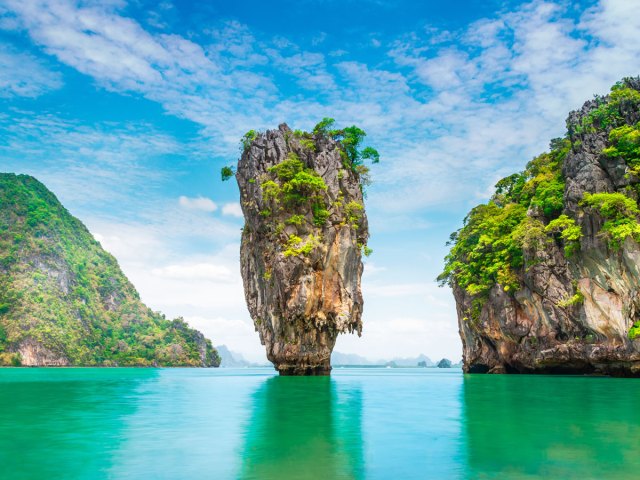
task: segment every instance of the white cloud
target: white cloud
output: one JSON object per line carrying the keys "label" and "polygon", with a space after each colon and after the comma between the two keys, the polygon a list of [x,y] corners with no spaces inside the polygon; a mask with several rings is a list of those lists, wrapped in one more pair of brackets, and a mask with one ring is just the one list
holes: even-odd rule
{"label": "white cloud", "polygon": [[325,32],[320,32],[320,33],[313,37],[311,41],[312,45],[315,46],[322,44],[326,39],[327,37],[327,33]]}
{"label": "white cloud", "polygon": [[29,97],[34,98],[61,87],[63,83],[61,75],[47,68],[42,61],[31,55],[24,53],[17,53],[12,48],[5,44],[0,44],[0,97],[8,98],[13,97]]}
{"label": "white cloud", "polygon": [[370,261],[365,261],[364,264],[363,276],[367,276],[367,277],[376,275],[378,273],[383,272],[387,270],[387,268],[383,267],[378,267],[374,262]]}
{"label": "white cloud", "polygon": [[[212,144],[222,151],[234,146],[247,125],[261,125],[264,119],[273,118],[253,100],[253,108],[237,110],[228,108],[232,104],[249,105],[247,95],[254,99],[267,98],[272,90],[271,82],[267,76],[239,68],[231,59],[243,53],[229,45],[229,35],[223,38],[228,47],[217,53],[225,54],[225,62],[215,55],[210,58],[204,47],[186,38],[173,34],[154,34],[147,31],[135,20],[121,15],[119,5],[99,4],[80,6],[71,1],[48,2],[44,1],[24,2],[17,0],[6,0],[5,7],[13,12],[23,28],[27,30],[33,41],[60,61],[95,79],[98,83],[108,89],[123,92],[135,92],[163,105],[167,111],[180,117],[189,119],[205,127],[222,142]],[[222,131],[230,131],[230,138],[218,134]],[[239,36],[245,35],[241,29],[234,31]]]}
{"label": "white cloud", "polygon": [[443,50],[438,56],[432,58],[428,58],[423,61],[417,61],[415,71],[418,78],[435,89],[446,89],[460,87],[464,79],[472,78],[476,73],[474,64],[470,62],[466,55],[462,52],[454,50]]}
{"label": "white cloud", "polygon": [[[639,15],[630,16],[630,3],[623,0],[606,0],[584,13],[578,21],[572,19],[573,12],[566,10],[567,5],[537,0],[493,18],[483,19],[454,34],[457,44],[433,45],[433,31],[414,33],[395,43],[390,53],[399,68],[405,70],[410,86],[423,81],[432,88],[432,96],[410,109],[397,123],[415,134],[417,128],[422,134],[412,137],[386,134],[397,147],[391,150],[394,159],[401,159],[389,165],[381,165],[381,181],[389,185],[378,198],[372,198],[377,208],[405,211],[438,205],[446,208],[452,198],[475,202],[486,195],[487,188],[495,179],[495,171],[509,173],[520,169],[536,154],[546,150],[549,139],[563,134],[566,114],[596,93],[606,93],[610,85],[623,76],[637,75],[640,62],[640,45],[630,39],[640,27]],[[400,105],[407,100],[398,94],[394,103]],[[383,161],[390,155],[383,146]]]}
{"label": "white cloud", "polygon": [[231,216],[239,218],[242,218],[243,216],[242,210],[240,204],[236,202],[232,202],[234,203],[228,203],[222,206],[222,213],[225,215]]}
{"label": "white cloud", "polygon": [[335,350],[342,352],[355,353],[370,359],[416,356],[422,353],[434,359],[445,357],[458,361],[460,357],[460,342],[456,320],[452,313],[455,309],[451,291],[447,288],[439,288],[434,284],[423,284],[408,288],[408,292],[422,290],[425,294],[411,302],[405,297],[388,296],[380,298],[378,294],[373,295],[368,288],[364,293],[367,300],[364,311],[362,338],[355,335],[339,335]]}
{"label": "white cloud", "polygon": [[206,212],[215,212],[218,208],[217,204],[210,199],[202,196],[192,198],[184,196],[179,196],[179,205],[184,208],[194,210],[198,210]]}
{"label": "white cloud", "polygon": [[310,52],[299,52],[288,56],[280,51],[274,48],[265,50],[274,65],[280,68],[297,79],[298,84],[304,88],[312,90],[319,90],[325,92],[329,92],[335,89],[336,85],[333,77],[327,70],[325,62],[325,57],[323,54]]}
{"label": "white cloud", "polygon": [[[247,314],[239,268],[239,245],[215,231],[197,231],[192,227],[176,228],[171,213],[167,224],[165,214],[160,214],[156,224],[145,221],[124,223],[114,220],[107,220],[96,218],[86,218],[90,230],[106,250],[116,256],[122,269],[139,291],[143,301],[154,310],[159,310],[171,317],[180,316],[199,316],[208,318],[214,315],[241,318]],[[188,248],[198,241],[202,241],[213,254],[201,254]],[[234,226],[233,231],[234,241],[239,232]]]}
{"label": "white cloud", "polygon": [[152,274],[162,277],[173,279],[183,279],[206,280],[218,282],[231,280],[232,276],[230,269],[223,265],[219,265],[212,263],[198,263],[194,264],[169,265],[165,267],[153,269]]}
{"label": "white cloud", "polygon": [[125,201],[130,205],[133,198],[143,202],[155,185],[168,177],[171,168],[158,168],[165,157],[187,151],[197,157],[197,152],[178,142],[172,137],[146,124],[123,124],[119,125],[105,124],[89,125],[65,119],[42,112],[13,111],[12,115],[0,116],[0,129],[3,139],[0,148],[4,164],[24,173],[33,173],[67,203],[75,201],[93,208]]}
{"label": "white cloud", "polygon": [[428,289],[430,285],[425,283],[409,283],[405,284],[392,284],[372,285],[365,289],[365,294],[368,295],[383,297],[389,297],[426,296]]}
{"label": "white cloud", "polygon": [[125,270],[132,265],[136,266],[150,264],[169,255],[167,247],[157,235],[150,228],[141,228],[135,225],[119,223],[115,224],[86,219],[91,231],[102,247],[114,256]]}

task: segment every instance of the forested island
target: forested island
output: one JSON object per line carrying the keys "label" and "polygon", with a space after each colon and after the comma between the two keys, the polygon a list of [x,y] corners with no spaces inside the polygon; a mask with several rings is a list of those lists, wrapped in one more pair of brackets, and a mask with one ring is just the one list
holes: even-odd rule
{"label": "forested island", "polygon": [[626,78],[614,85],[608,95],[596,97],[568,115],[566,136],[551,141],[550,150],[529,162],[525,170],[500,180],[490,201],[471,210],[461,229],[451,235],[451,249],[439,280],[453,288],[463,346],[464,369],[468,372],[573,373],[598,373],[629,376],[640,376],[640,207],[640,78]]}
{"label": "forested island", "polygon": [[0,366],[218,366],[221,360],[210,341],[180,318],[170,320],[160,313],[154,312],[142,303],[137,291],[122,272],[115,258],[104,250],[83,224],[66,210],[51,191],[32,176],[3,173],[0,179]]}

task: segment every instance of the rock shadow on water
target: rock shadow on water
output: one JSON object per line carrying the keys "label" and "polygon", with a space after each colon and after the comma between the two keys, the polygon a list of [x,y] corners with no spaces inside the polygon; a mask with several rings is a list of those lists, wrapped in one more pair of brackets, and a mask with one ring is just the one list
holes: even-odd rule
{"label": "rock shadow on water", "polygon": [[637,453],[640,446],[640,418],[635,413],[640,392],[640,381],[599,377],[543,376],[487,376],[465,375],[463,395],[464,421],[468,461],[467,470],[469,478],[556,479],[617,479],[638,478],[640,459]]}
{"label": "rock shadow on water", "polygon": [[339,386],[329,377],[294,377],[282,376],[268,379],[253,395],[252,417],[246,429],[241,478],[266,480],[273,479],[283,480],[292,479],[364,479],[364,469],[362,435],[362,393],[358,385]]}

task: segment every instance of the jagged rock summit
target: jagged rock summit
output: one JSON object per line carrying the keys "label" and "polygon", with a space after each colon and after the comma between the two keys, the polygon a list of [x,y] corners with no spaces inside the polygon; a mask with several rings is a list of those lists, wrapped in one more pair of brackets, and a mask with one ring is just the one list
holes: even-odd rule
{"label": "jagged rock summit", "polygon": [[377,153],[372,149],[357,150],[358,144],[365,133],[355,127],[343,130],[328,131],[331,119],[326,119],[311,133],[293,131],[285,124],[263,133],[249,132],[243,139],[243,152],[238,164],[236,178],[240,189],[242,210],[245,218],[241,247],[241,271],[248,308],[269,359],[282,375],[321,375],[330,373],[330,356],[339,332],[361,333],[363,301],[360,282],[363,269],[362,254],[367,253],[368,227],[363,201],[363,185],[366,181],[368,169],[361,162],[367,158],[377,162]]}
{"label": "jagged rock summit", "polygon": [[190,328],[182,319],[168,320],[161,314],[152,311],[141,302],[138,293],[120,269],[115,258],[105,251],[82,223],[65,209],[51,191],[31,176],[0,173],[0,365],[55,366],[219,366],[220,358],[210,342],[198,331]]}
{"label": "jagged rock summit", "polygon": [[640,209],[638,203],[640,188],[640,78],[628,78],[614,85],[609,95],[586,102],[582,108],[569,114],[566,137],[552,140],[550,152],[533,159],[524,171],[501,180],[491,201],[472,210],[466,218],[463,228],[452,235],[452,248],[440,279],[452,286],[456,302],[464,357],[464,370],[468,372],[571,373],[595,373],[640,377]]}

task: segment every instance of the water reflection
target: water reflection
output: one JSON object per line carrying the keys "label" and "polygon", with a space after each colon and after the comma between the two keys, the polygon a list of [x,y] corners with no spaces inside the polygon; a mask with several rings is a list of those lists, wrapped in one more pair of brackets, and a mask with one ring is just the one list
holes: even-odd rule
{"label": "water reflection", "polygon": [[105,478],[112,463],[112,454],[119,448],[124,417],[133,413],[137,407],[127,399],[138,386],[156,375],[155,370],[100,370],[100,375],[95,375],[95,369],[57,369],[52,376],[48,370],[8,369],[3,371],[0,380],[0,466],[3,478]]}
{"label": "water reflection", "polygon": [[629,379],[527,376],[464,376],[464,406],[469,478],[560,478],[564,479],[607,478],[636,478],[640,469],[640,417],[635,413],[640,395],[640,382]]}
{"label": "water reflection", "polygon": [[640,395],[640,381],[631,379],[525,376],[462,376],[459,372],[427,369],[379,369],[339,371],[331,378],[272,377],[273,372],[264,370],[152,369],[59,369],[17,370],[1,369],[0,374],[0,478],[87,478],[292,479],[328,478],[335,479],[538,479],[603,479],[637,478],[640,468],[640,417],[635,413]]}
{"label": "water reflection", "polygon": [[358,384],[338,385],[330,377],[274,377],[265,381],[252,397],[252,416],[246,432],[246,443],[243,454],[242,479],[312,479],[325,478],[338,479],[342,478],[355,479],[363,478],[363,452],[361,428],[362,394]]}

